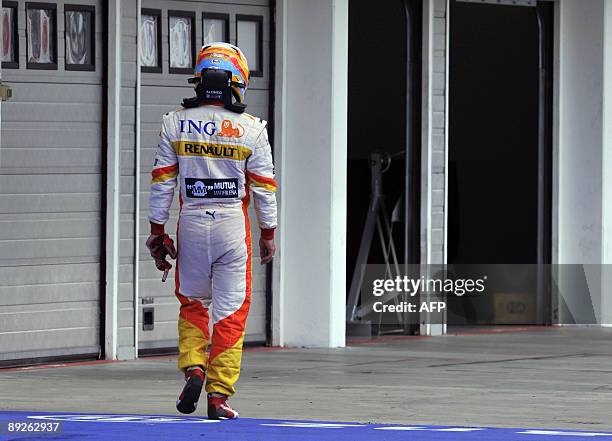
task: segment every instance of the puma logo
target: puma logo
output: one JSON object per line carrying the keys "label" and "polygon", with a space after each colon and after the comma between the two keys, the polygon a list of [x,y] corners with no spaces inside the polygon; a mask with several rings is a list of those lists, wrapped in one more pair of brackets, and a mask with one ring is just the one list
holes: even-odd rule
{"label": "puma logo", "polygon": [[207,211],[205,213],[210,216],[211,216],[214,221],[215,219],[215,212],[217,211],[211,211],[213,212]]}
{"label": "puma logo", "polygon": [[244,130],[243,126],[239,123],[236,124],[236,127],[234,127],[231,121],[226,119],[222,121],[222,125],[221,130],[217,135],[224,137],[228,137],[239,138],[243,136]]}

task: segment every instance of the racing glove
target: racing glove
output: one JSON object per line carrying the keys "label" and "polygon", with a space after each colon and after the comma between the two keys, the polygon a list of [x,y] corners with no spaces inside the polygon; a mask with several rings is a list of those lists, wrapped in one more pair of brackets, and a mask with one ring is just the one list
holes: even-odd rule
{"label": "racing glove", "polygon": [[165,282],[169,271],[173,266],[166,260],[166,256],[170,256],[171,259],[176,259],[177,255],[177,252],[173,241],[168,234],[163,233],[158,235],[154,234],[150,235],[146,243],[148,249],[155,262],[156,268],[160,271],[164,272],[161,282]]}

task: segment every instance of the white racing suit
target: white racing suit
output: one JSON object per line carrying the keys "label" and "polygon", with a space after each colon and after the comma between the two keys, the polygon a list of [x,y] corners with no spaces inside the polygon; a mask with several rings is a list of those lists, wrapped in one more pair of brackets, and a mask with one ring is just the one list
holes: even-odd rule
{"label": "white racing suit", "polygon": [[[149,214],[153,234],[161,234],[168,219],[175,186],[179,183],[180,214],[177,230],[178,254],[175,277],[175,292],[181,304],[178,324],[179,334],[179,369],[199,365],[207,370],[206,392],[232,395],[240,372],[242,347],[251,293],[251,237],[247,212],[250,188],[262,236],[271,240],[277,223],[274,171],[265,122],[248,114],[237,114],[219,106],[205,105],[195,108],[179,109],[165,115],[152,173]],[[213,331],[210,354],[206,352],[209,341],[209,308],[212,304]]]}

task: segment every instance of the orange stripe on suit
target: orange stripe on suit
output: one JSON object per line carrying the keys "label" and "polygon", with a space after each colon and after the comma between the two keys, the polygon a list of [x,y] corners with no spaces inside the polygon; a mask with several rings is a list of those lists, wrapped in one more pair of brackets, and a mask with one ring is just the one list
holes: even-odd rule
{"label": "orange stripe on suit", "polygon": [[252,286],[252,255],[250,225],[247,211],[248,197],[243,204],[243,208],[246,237],[245,241],[247,248],[247,259],[245,271],[246,289],[244,301],[238,310],[229,316],[224,318],[213,326],[213,333],[206,387],[207,392],[211,393],[215,392],[230,396],[234,394],[235,390],[234,385],[239,378],[243,343],[246,325],[246,321],[250,306]]}
{"label": "orange stripe on suit", "polygon": [[[236,211],[220,207],[215,210],[215,217],[183,212],[179,218],[181,235],[177,233],[179,250],[176,275],[176,294],[181,304],[179,316],[179,354],[178,365],[180,369],[198,365],[207,368],[206,391],[219,393],[230,396],[235,392],[235,385],[240,373],[242,350],[248,312],[250,307],[252,284],[252,256],[250,227],[247,209],[249,198],[245,197],[238,217]],[[213,236],[223,236],[231,231],[235,233],[238,219],[241,223],[239,229],[244,232],[239,247],[237,242],[228,249],[219,251],[219,256],[210,254],[212,247],[206,247],[206,238]],[[213,329],[212,340],[209,335],[209,308],[212,304]],[[186,287],[180,274],[188,275],[186,279],[195,282]],[[227,282],[228,275],[234,275],[231,287]],[[211,348],[208,357],[205,349],[210,341]],[[228,232],[223,231],[224,221],[228,223]],[[180,238],[187,235],[189,242]],[[190,292],[187,297],[184,290]]]}
{"label": "orange stripe on suit", "polygon": [[263,187],[271,191],[276,191],[277,183],[275,179],[263,176],[258,175],[251,172],[247,171],[247,176],[249,180],[254,186]]}
{"label": "orange stripe on suit", "polygon": [[152,177],[152,184],[166,181],[175,177],[178,173],[178,164],[174,164],[174,165],[153,169],[151,173]]}
{"label": "orange stripe on suit", "polygon": [[[196,108],[180,109],[164,115],[152,178],[159,181],[152,184],[149,206],[149,220],[156,225],[166,224],[170,216],[170,208],[177,185],[181,206],[177,236],[178,257],[176,261],[175,291],[181,307],[178,320],[179,350],[178,368],[183,369],[198,365],[208,369],[206,391],[232,395],[240,372],[241,354],[252,291],[252,261],[251,236],[246,208],[249,200],[249,184],[255,204],[259,229],[266,233],[277,226],[274,171],[265,122],[245,113],[237,114],[221,107],[203,105]],[[243,140],[251,140],[245,146],[251,154],[238,158],[201,156],[189,157],[177,153],[173,146],[182,141],[200,145],[225,142],[218,133],[210,134],[202,132],[184,133],[179,131],[183,120],[214,121],[218,128],[226,119],[244,128]],[[232,65],[227,63],[235,74],[240,72]],[[210,343],[210,352],[205,352]],[[213,332],[209,335],[210,324]]]}

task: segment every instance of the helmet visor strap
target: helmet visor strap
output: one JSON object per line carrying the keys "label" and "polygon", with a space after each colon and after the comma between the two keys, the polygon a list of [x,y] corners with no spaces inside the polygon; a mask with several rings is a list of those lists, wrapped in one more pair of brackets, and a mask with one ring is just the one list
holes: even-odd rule
{"label": "helmet visor strap", "polygon": [[232,111],[241,113],[247,107],[240,103],[233,103],[233,94],[231,86],[243,87],[241,83],[232,82],[232,74],[230,71],[215,69],[202,69],[200,77],[190,79],[189,82],[196,85],[197,103],[216,102],[220,102],[227,108]]}

